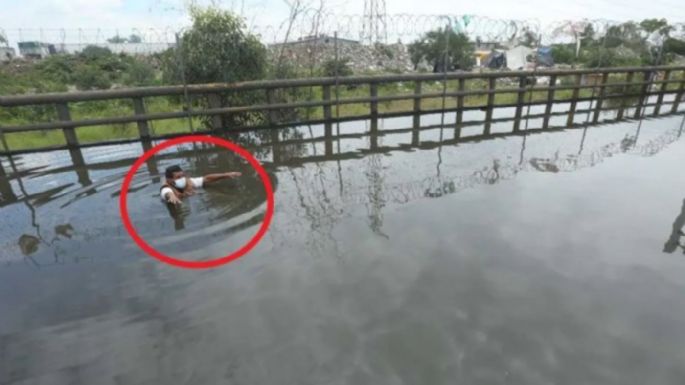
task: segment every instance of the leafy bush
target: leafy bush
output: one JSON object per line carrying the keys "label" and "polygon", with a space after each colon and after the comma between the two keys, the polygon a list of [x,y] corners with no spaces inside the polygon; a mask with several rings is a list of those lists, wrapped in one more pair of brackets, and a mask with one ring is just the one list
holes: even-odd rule
{"label": "leafy bush", "polygon": [[630,50],[622,50],[617,48],[607,49],[597,48],[585,52],[582,59],[585,65],[590,68],[601,67],[615,67],[641,65],[646,59],[643,57]]}
{"label": "leafy bush", "polygon": [[155,71],[153,67],[149,64],[143,61],[132,61],[128,67],[127,71],[123,76],[123,83],[130,86],[146,86],[151,85],[155,83]]}
{"label": "leafy bush", "polygon": [[664,43],[664,53],[671,53],[683,56],[685,56],[685,41],[672,38],[667,38]]}
{"label": "leafy bush", "polygon": [[256,36],[249,33],[240,17],[228,11],[212,8],[191,7],[191,15],[193,22],[192,27],[181,35],[180,46],[166,53],[164,63],[166,78],[174,82],[181,82],[183,77],[189,83],[233,82],[258,79],[263,78],[266,71],[266,49]]}
{"label": "leafy bush", "polygon": [[475,63],[475,59],[474,54],[475,50],[474,45],[465,33],[457,33],[452,30],[443,31],[445,30],[438,29],[427,33],[418,40],[409,45],[409,51],[411,59],[416,68],[423,59],[432,64],[433,68],[433,72],[441,72],[445,70],[451,71],[459,69],[464,70],[471,69]]}
{"label": "leafy bush", "polygon": [[74,70],[73,81],[77,88],[81,90],[106,89],[110,88],[112,84],[107,74],[100,71],[96,66],[81,64]]}
{"label": "leafy bush", "polygon": [[322,65],[322,71],[324,76],[331,77],[342,77],[351,76],[353,73],[353,71],[349,65],[349,59],[347,58],[337,60],[333,59],[325,61]]}
{"label": "leafy bush", "polygon": [[561,64],[572,64],[576,62],[575,51],[571,46],[567,45],[558,44],[551,47],[551,53],[554,63]]}

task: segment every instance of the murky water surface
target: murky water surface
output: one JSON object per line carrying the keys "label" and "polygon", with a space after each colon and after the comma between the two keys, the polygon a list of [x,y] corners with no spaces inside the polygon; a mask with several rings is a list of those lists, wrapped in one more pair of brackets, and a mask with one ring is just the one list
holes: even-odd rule
{"label": "murky water surface", "polygon": [[[681,137],[681,115],[561,131],[483,138],[454,144],[452,127],[370,137],[367,123],[343,123],[333,131],[351,135],[335,141],[310,141],[325,132],[325,127],[302,127],[282,133],[276,150],[258,144],[274,137],[243,134],[240,139],[264,162],[275,186],[276,210],[270,231],[250,255],[214,270],[188,271],[165,265],[140,252],[121,225],[117,205],[122,177],[142,150],[140,144],[83,149],[85,165],[75,166],[67,151],[2,158],[0,228],[0,384],[668,384],[685,382],[685,237],[680,230],[685,223],[685,141]],[[228,254],[255,234],[266,208],[263,188],[250,168],[230,154],[210,148],[188,147],[166,152],[137,174],[127,199],[133,224],[154,247],[176,256],[197,260]],[[180,213],[170,212],[158,199],[161,170],[177,162],[193,175],[238,169],[246,174],[237,181],[223,181],[188,199]],[[378,130],[411,126],[411,118],[382,121]],[[440,116],[427,116],[421,125],[440,123]],[[462,134],[479,135],[483,127],[471,127]]]}

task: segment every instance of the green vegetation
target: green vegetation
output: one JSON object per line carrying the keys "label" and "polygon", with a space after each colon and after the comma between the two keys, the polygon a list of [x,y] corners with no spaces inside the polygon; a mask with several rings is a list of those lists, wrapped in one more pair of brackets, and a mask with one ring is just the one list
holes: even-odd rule
{"label": "green vegetation", "polygon": [[327,77],[336,77],[334,76],[344,77],[352,75],[354,71],[349,67],[349,58],[343,58],[345,59],[337,60],[333,59],[325,61],[322,66],[323,70],[323,75]]}
{"label": "green vegetation", "polygon": [[[579,37],[580,49],[576,56],[576,43],[562,44],[556,44],[552,46],[552,57],[557,64],[573,64],[588,67],[610,67],[644,65],[663,65],[673,61],[676,55],[685,55],[685,41],[669,36],[674,29],[665,19],[646,19],[638,23],[631,21],[609,27],[605,36],[597,36],[592,25],[588,25]],[[663,48],[649,40],[653,35],[663,40]]]}
{"label": "green vegetation", "polygon": [[424,60],[433,66],[433,72],[438,72],[471,69],[475,63],[474,52],[474,45],[466,34],[462,33],[458,33],[450,29],[444,30],[436,30],[428,32],[415,42],[409,45],[409,51],[412,62],[416,69],[419,63]]}
{"label": "green vegetation", "polygon": [[246,28],[240,17],[229,12],[214,8],[191,7],[191,15],[193,22],[193,26],[182,34],[180,47],[169,50],[165,56],[164,65],[165,79],[173,83],[179,83],[184,80],[191,84],[221,82],[231,82],[260,79],[264,78],[267,68],[266,47],[253,35],[246,32]]}
{"label": "green vegetation", "polygon": [[[145,57],[114,53],[104,47],[88,46],[80,53],[53,55],[41,61],[16,62],[0,65],[0,95],[106,89],[130,86],[146,86],[191,83],[235,82],[269,78],[290,78],[310,76],[349,76],[353,74],[348,58],[318,62],[312,60],[309,68],[303,68],[288,60],[268,60],[266,48],[255,35],[250,34],[239,17],[229,12],[212,8],[193,7],[191,11],[193,25],[179,36],[179,45],[162,53]],[[673,30],[665,20],[649,19],[639,23],[629,22],[609,28],[605,37],[598,37],[590,24],[578,37],[581,46],[577,55],[575,43],[552,45],[552,55],[556,63],[595,67],[669,63],[677,55],[685,55],[685,42],[670,35]],[[436,72],[472,69],[474,63],[474,45],[467,34],[439,29],[427,33],[409,45],[410,58],[415,66],[424,61]],[[296,89],[275,90],[267,95],[263,90],[231,92],[220,95],[223,104],[232,106],[322,99],[321,87],[301,87]],[[305,117],[309,119],[323,118],[323,108],[301,108],[260,113],[228,114],[222,117],[225,124],[262,124],[271,120],[292,121]],[[133,115],[132,100],[111,100],[69,104],[72,119],[77,120]],[[5,126],[54,121],[57,116],[54,105],[0,109],[0,124]],[[76,132],[80,142],[137,137],[136,123],[77,128]],[[5,134],[9,147],[15,149],[64,144],[64,137],[60,130]],[[183,97],[145,98],[147,112],[181,111],[185,108],[201,109],[209,106],[207,98],[197,98],[186,102]],[[151,122],[153,133],[157,135],[190,131],[189,121],[185,119],[170,119]],[[414,86],[411,82],[404,84],[379,84],[379,95],[413,95]],[[333,115],[348,116],[369,114],[369,103],[345,104],[333,109]],[[413,110],[413,99],[379,102],[378,108],[381,113]],[[421,101],[423,110],[456,107],[456,97],[437,97]],[[339,87],[337,94],[340,99],[369,96],[368,86]],[[107,40],[112,44],[138,43],[143,40],[136,34],[126,37],[116,35]],[[515,103],[517,93],[496,94],[495,104]],[[423,83],[423,93],[443,92],[443,82]],[[479,106],[486,103],[486,95],[465,97],[465,106]],[[525,31],[522,44],[534,47],[540,39],[532,31]],[[466,90],[485,90],[488,84],[481,80],[467,80]],[[662,51],[648,41],[646,31],[661,36],[664,42]],[[607,87],[608,94],[639,90],[639,86],[621,87]],[[534,91],[524,97],[541,101],[548,96],[546,92]],[[394,52],[383,45],[376,45],[375,50],[390,59]],[[208,119],[192,118],[192,126],[197,129],[208,124]],[[557,99],[571,98],[572,90],[558,90],[555,95]],[[449,91],[457,90],[457,81],[448,81],[445,88]],[[560,84],[569,84],[573,79],[560,78]],[[586,88],[579,95],[588,97],[592,92]],[[498,87],[517,87],[513,84],[498,84]],[[626,80],[611,77],[610,81],[621,82]]]}
{"label": "green vegetation", "polygon": [[142,38],[136,34],[132,34],[127,38],[117,35],[107,40],[108,43],[118,44],[127,43],[140,43],[142,42]]}

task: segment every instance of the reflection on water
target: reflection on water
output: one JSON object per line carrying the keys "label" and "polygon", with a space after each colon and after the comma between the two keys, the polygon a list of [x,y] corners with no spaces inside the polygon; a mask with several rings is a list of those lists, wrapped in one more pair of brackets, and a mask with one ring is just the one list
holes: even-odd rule
{"label": "reflection on water", "polygon": [[[120,223],[117,204],[122,177],[146,145],[135,144],[82,149],[80,158],[65,151],[2,158],[0,188],[0,384],[134,383],[363,384],[523,383],[680,384],[685,376],[685,305],[681,299],[685,284],[685,259],[667,253],[684,250],[685,179],[678,178],[685,158],[681,116],[556,130],[509,133],[511,122],[492,122],[488,136],[478,127],[454,127],[454,116],[429,116],[292,128],[284,131],[234,134],[229,138],[247,146],[263,163],[275,187],[275,213],[270,232],[251,254],[223,268],[193,273],[161,264],[138,251]],[[258,178],[244,161],[212,146],[186,146],[159,154],[136,174],[128,198],[132,223],[154,247],[177,256],[197,259],[223,255],[252,236],[263,218],[265,194]],[[176,162],[192,175],[231,170],[243,171],[243,178],[218,183],[189,198],[180,209],[167,207],[159,201],[160,170]]]}
{"label": "reflection on water", "polygon": [[680,212],[673,223],[672,231],[670,236],[666,243],[665,243],[663,251],[667,253],[671,253],[675,252],[678,248],[682,249],[685,255],[685,243],[681,243],[681,238],[685,237],[685,232],[682,231],[685,226],[685,198]]}

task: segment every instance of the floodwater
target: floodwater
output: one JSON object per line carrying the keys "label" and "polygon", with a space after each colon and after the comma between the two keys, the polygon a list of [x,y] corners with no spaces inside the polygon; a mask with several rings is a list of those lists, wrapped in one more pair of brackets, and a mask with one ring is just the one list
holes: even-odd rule
{"label": "floodwater", "polygon": [[[265,135],[246,134],[234,139],[246,145],[263,161],[275,187],[275,212],[269,233],[250,254],[225,266],[208,270],[185,270],[163,264],[139,251],[122,226],[117,205],[122,177],[142,150],[140,143],[83,149],[84,165],[75,166],[67,150],[1,158],[4,171],[0,215],[0,384],[665,384],[685,383],[685,238],[680,231],[685,223],[685,141],[682,137],[682,115],[539,133],[480,137],[455,143],[453,127],[370,136],[368,122],[345,122],[333,130],[350,136],[330,142],[306,140],[322,134],[324,127],[299,127],[282,132],[276,151],[258,145]],[[264,189],[245,163],[216,148],[191,147],[166,152],[138,172],[128,196],[131,219],[143,237],[159,250],[188,259],[204,259],[229,254],[256,232],[265,210]],[[181,212],[171,213],[159,200],[159,171],[177,162],[193,174],[241,169],[243,178],[221,182],[188,199]],[[411,117],[380,121],[377,130],[411,126]],[[441,123],[442,116],[423,116],[422,125]],[[470,127],[461,134],[476,134],[482,127]]]}

